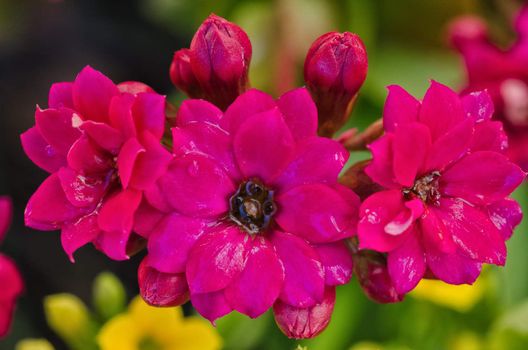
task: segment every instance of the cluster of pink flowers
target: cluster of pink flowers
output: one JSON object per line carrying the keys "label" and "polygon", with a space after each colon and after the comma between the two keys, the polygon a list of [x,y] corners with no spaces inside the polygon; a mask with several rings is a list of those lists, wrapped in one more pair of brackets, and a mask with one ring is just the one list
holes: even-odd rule
{"label": "cluster of pink flowers", "polygon": [[261,91],[249,88],[248,72],[252,49],[249,39],[241,28],[213,14],[200,26],[189,47],[176,52],[169,72],[173,83],[191,97],[180,105],[174,118],[168,118],[165,98],[139,82],[117,84],[88,66],[72,82],[53,84],[46,109],[36,108],[36,125],[21,136],[26,154],[50,175],[30,199],[25,212],[26,225],[41,230],[62,230],[62,245],[72,261],[74,251],[89,242],[114,260],[124,260],[146,246],[147,254],[137,270],[141,295],[148,303],[162,307],[191,302],[197,311],[212,322],[234,310],[254,318],[272,308],[277,324],[288,337],[305,338],[316,336],[328,325],[334,307],[336,286],[349,282],[354,271],[368,296],[382,302],[398,301],[425,276],[454,284],[474,282],[483,263],[503,265],[506,258],[505,241],[523,216],[518,205],[507,196],[523,181],[525,173],[505,156],[507,141],[500,122],[490,121],[494,105],[485,91],[460,97],[444,85],[433,82],[421,103],[398,86],[390,87],[383,118],[385,134],[370,145],[374,159],[361,169],[362,187],[348,186],[339,177],[350,155],[341,143],[330,138],[345,122],[367,73],[366,49],[357,35],[349,33],[327,33],[314,42],[305,61],[306,88],[296,88],[276,99]]}
{"label": "cluster of pink flowers", "polygon": [[462,55],[467,73],[467,82],[464,88],[463,93],[485,90],[489,92],[495,106],[495,118],[502,122],[509,139],[509,147],[508,154],[513,161],[520,165],[523,169],[528,170],[528,6],[524,6],[520,11],[514,21],[514,29],[518,36],[517,40],[506,49],[493,44],[489,36],[486,23],[478,17],[472,16],[461,17],[452,22],[449,28],[449,35],[451,43]]}
{"label": "cluster of pink flowers", "polygon": [[[14,312],[16,305],[16,301],[22,292],[24,287],[23,281],[19,271],[12,259],[0,253],[0,338],[6,335],[10,328]],[[5,238],[11,222],[12,216],[12,204],[10,198],[4,196],[0,196],[0,242]]]}

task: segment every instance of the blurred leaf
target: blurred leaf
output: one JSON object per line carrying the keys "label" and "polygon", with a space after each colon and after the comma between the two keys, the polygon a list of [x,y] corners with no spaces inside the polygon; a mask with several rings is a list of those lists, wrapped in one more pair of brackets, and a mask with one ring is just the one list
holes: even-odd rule
{"label": "blurred leaf", "polygon": [[271,311],[268,312],[256,319],[251,319],[248,317],[237,312],[233,312],[228,315],[223,317],[217,321],[217,328],[224,341],[224,348],[227,350],[238,350],[255,349],[265,334],[267,329],[272,322],[274,323]]}

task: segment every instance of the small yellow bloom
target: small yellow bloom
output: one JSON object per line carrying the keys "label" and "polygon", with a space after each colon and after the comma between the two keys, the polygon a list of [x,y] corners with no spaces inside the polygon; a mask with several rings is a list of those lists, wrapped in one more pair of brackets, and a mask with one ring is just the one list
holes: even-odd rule
{"label": "small yellow bloom", "polygon": [[118,315],[107,322],[102,328],[97,338],[101,350],[215,350],[221,347],[221,339],[215,329],[206,321],[197,317],[184,318],[181,307],[171,308],[158,308],[147,305],[140,297],[136,297],[129,306],[128,312]]}
{"label": "small yellow bloom", "polygon": [[25,339],[20,341],[16,344],[15,350],[54,350],[54,348],[47,340],[43,339]]}
{"label": "small yellow bloom", "polygon": [[460,312],[467,312],[481,299],[485,291],[485,282],[480,279],[476,281],[473,285],[451,285],[439,280],[423,279],[418,285],[410,294],[412,296],[418,299],[427,300],[436,304],[453,309]]}

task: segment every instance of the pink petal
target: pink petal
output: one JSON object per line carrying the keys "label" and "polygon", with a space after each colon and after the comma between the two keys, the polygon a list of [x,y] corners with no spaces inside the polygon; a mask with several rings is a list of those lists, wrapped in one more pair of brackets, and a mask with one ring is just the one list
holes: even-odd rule
{"label": "pink petal", "polygon": [[21,276],[20,272],[15,263],[12,259],[0,253],[0,284],[2,287],[0,290],[0,301],[9,301],[13,303],[16,298],[20,296],[23,291],[24,287],[24,283]]}
{"label": "pink petal", "polygon": [[147,256],[141,263],[138,269],[138,281],[141,298],[150,305],[160,307],[168,307],[181,305],[189,300],[189,292],[187,283],[184,274],[169,274],[161,272],[150,266],[149,257]]}
{"label": "pink petal", "polygon": [[393,168],[393,143],[394,135],[391,133],[384,135],[372,143],[367,146],[372,153],[374,159],[365,167],[365,172],[373,181],[382,186],[389,189],[396,188],[400,188],[400,185],[396,183]]}
{"label": "pink petal", "polygon": [[124,190],[118,192],[106,200],[101,209],[98,218],[99,227],[103,230],[109,232],[129,233],[133,225],[134,214],[140,203],[141,199],[141,192],[133,190]]}
{"label": "pink petal", "polygon": [[233,155],[231,136],[216,125],[206,122],[194,122],[186,124],[183,128],[172,128],[174,148],[178,147],[186,153],[190,151],[197,151],[213,158],[233,177],[234,175],[238,177],[239,172]]}
{"label": "pink petal", "polygon": [[441,190],[445,195],[463,198],[472,203],[477,204],[488,204],[496,201],[502,199],[507,196],[520,185],[525,177],[525,173],[516,165],[511,162],[503,155],[495,152],[485,151],[479,151],[466,156],[456,163],[450,168],[444,172],[440,178]]}
{"label": "pink petal", "polygon": [[63,167],[57,173],[63,190],[67,198],[71,204],[77,207],[86,207],[98,204],[108,188],[109,183],[109,179],[104,177],[93,177],[85,176],[67,167]]}
{"label": "pink petal", "polygon": [[195,294],[191,295],[191,302],[193,306],[198,312],[201,315],[212,323],[214,324],[215,320],[229,313],[233,310],[229,305],[224,295],[224,291],[223,290],[211,293]]}
{"label": "pink petal", "polygon": [[189,253],[196,242],[208,229],[209,223],[201,219],[191,218],[176,214],[172,214],[165,217],[151,232],[148,243],[149,259],[150,265],[161,272],[168,273],[183,273],[189,258]]}
{"label": "pink petal", "polygon": [[384,129],[388,132],[392,132],[397,130],[401,126],[418,120],[418,114],[420,107],[420,102],[401,87],[397,85],[393,85],[386,87],[389,91],[384,107],[383,118],[383,123]]}
{"label": "pink petal", "polygon": [[130,180],[131,179],[136,161],[140,155],[146,151],[136,138],[129,138],[123,145],[119,153],[117,160],[117,165],[119,177],[121,181],[123,188],[128,188]]}
{"label": "pink petal", "polygon": [[405,294],[414,289],[425,273],[426,269],[426,265],[424,251],[417,237],[418,233],[419,232],[413,231],[408,236],[407,240],[399,247],[389,253],[387,261],[388,271],[398,294]]}
{"label": "pink petal", "polygon": [[158,181],[149,188],[144,191],[145,197],[149,204],[156,209],[164,213],[169,213],[173,211],[173,209],[169,203],[166,197],[164,192],[161,188],[160,181]]}
{"label": "pink petal", "polygon": [[285,276],[283,287],[279,297],[284,302],[293,306],[300,307],[310,307],[322,301],[324,294],[324,271],[318,255],[315,249],[302,239],[288,233],[275,231],[270,235],[272,244],[274,245],[278,256],[284,266]]}
{"label": "pink petal", "polygon": [[430,130],[432,139],[435,140],[448,131],[464,119],[465,115],[461,101],[458,95],[448,87],[432,80],[430,88],[427,91],[423,99],[422,106],[419,113],[419,121],[427,125]]}
{"label": "pink petal", "polygon": [[322,332],[329,324],[334,307],[335,299],[335,287],[326,288],[322,302],[308,308],[300,308],[289,305],[281,301],[277,301],[273,307],[274,316],[277,324],[283,333],[290,338],[301,339],[313,338]]}
{"label": "pink petal", "polygon": [[64,108],[56,109],[50,109],[42,110],[38,108],[35,113],[36,126],[39,130],[43,138],[59,153],[63,155],[66,155],[74,142],[80,137],[81,133],[77,128],[73,126],[73,122],[74,118],[79,118],[72,110]]}
{"label": "pink petal", "polygon": [[296,186],[314,183],[322,183],[333,184],[337,182],[338,176],[347,160],[348,160],[349,154],[343,146],[337,142],[328,138],[316,137],[310,137],[297,144],[293,159],[279,176],[276,181],[283,191]]}
{"label": "pink petal", "polygon": [[291,160],[294,150],[294,141],[288,127],[278,109],[274,109],[253,116],[242,124],[235,135],[233,146],[236,159],[243,176],[247,178],[256,177],[260,178],[263,182],[270,182],[282,171]]}
{"label": "pink petal", "polygon": [[419,171],[423,168],[426,156],[431,146],[431,137],[428,129],[425,125],[418,123],[410,123],[400,126],[394,134],[393,143],[393,169],[396,180],[402,185],[408,187],[412,186]]}
{"label": "pink petal", "polygon": [[75,262],[73,255],[79,248],[95,240],[101,231],[98,226],[97,217],[98,213],[95,211],[70,223],[66,223],[62,228],[61,235],[61,242],[64,250],[72,263]]}
{"label": "pink petal", "polygon": [[396,235],[386,233],[386,225],[390,223],[403,211],[409,210],[405,206],[400,190],[389,190],[375,193],[366,199],[362,204],[360,208],[360,220],[358,225],[359,249],[370,249],[382,252],[388,252],[395,249],[405,242],[406,236],[405,232]]}
{"label": "pink petal", "polygon": [[113,97],[109,106],[109,117],[110,125],[114,128],[120,131],[124,138],[127,139],[132,137],[136,137],[137,133],[136,126],[134,120],[133,111],[133,107],[136,99],[133,95],[129,94],[123,94]]}
{"label": "pink petal", "polygon": [[252,318],[258,317],[271,307],[278,297],[281,291],[284,279],[284,269],[281,262],[278,258],[273,246],[266,240],[261,237],[255,237],[249,250],[246,266],[236,279],[225,289],[225,295],[226,299],[235,310],[247,315]]}
{"label": "pink petal", "polygon": [[61,227],[63,223],[72,219],[82,213],[81,211],[70,204],[61,186],[58,175],[56,173],[49,176],[39,187],[29,200],[25,210],[25,224],[30,227],[41,230],[54,230]]}
{"label": "pink petal", "polygon": [[152,232],[162,220],[166,214],[153,207],[144,197],[135,213],[133,231],[144,238],[148,239]]}
{"label": "pink petal", "polygon": [[73,144],[67,156],[68,166],[79,172],[87,175],[92,174],[98,174],[107,173],[113,171],[114,166],[113,161],[113,156],[96,145],[85,135],[83,135]]}
{"label": "pink petal", "polygon": [[252,116],[256,114],[276,108],[276,104],[273,98],[269,95],[261,91],[254,89],[250,89],[236,98],[236,100],[229,106],[220,122],[220,126],[227,131],[233,134],[235,134],[239,127]]}
{"label": "pink petal", "polygon": [[512,234],[515,227],[521,223],[523,216],[522,210],[520,206],[516,201],[512,199],[507,198],[493,203],[487,207],[487,210],[491,220],[495,225],[502,235],[503,239],[506,240],[510,238]]}
{"label": "pink petal", "polygon": [[489,120],[492,116],[494,112],[494,105],[490,95],[487,91],[475,91],[477,92],[472,92],[462,97],[462,104],[467,116],[471,118],[472,120],[477,122]]}
{"label": "pink petal", "polygon": [[73,83],[71,82],[61,82],[52,84],[49,92],[48,101],[48,108],[59,108],[63,107],[72,109],[74,108],[72,95]]}
{"label": "pink petal", "polygon": [[493,151],[503,153],[508,149],[508,137],[504,131],[502,122],[494,121],[490,121],[479,123],[475,126],[475,130],[472,142],[470,147],[472,152],[481,151]]}
{"label": "pink petal", "polygon": [[49,173],[53,173],[66,164],[66,158],[60,154],[50,145],[46,142],[38,130],[36,126],[31,128],[22,134],[21,135],[21,140],[22,146],[27,156],[38,166]]}
{"label": "pink petal", "polygon": [[211,232],[201,237],[194,245],[189,254],[189,258],[186,267],[186,274],[190,289],[192,294],[206,293],[218,291],[228,286],[238,275],[245,267],[249,250],[248,247],[248,236],[237,228],[229,226],[227,226],[214,232]]}
{"label": "pink petal", "polygon": [[166,174],[159,180],[162,191],[168,203],[175,209],[185,215],[192,216],[208,217],[226,214],[229,209],[229,198],[235,192],[235,188],[229,177],[225,173],[215,162],[199,154],[189,154],[181,158],[177,158],[170,164]]}
{"label": "pink petal", "polygon": [[122,82],[117,85],[118,88],[121,93],[127,93],[135,95],[142,93],[153,93],[155,92],[152,88],[145,84],[140,82],[134,81],[124,81],[126,82]]}
{"label": "pink petal", "polygon": [[419,222],[422,233],[422,240],[427,241],[429,247],[434,247],[436,251],[441,253],[452,254],[458,249],[453,240],[451,233],[447,229],[437,213],[438,209],[428,208],[428,209],[421,218]]}
{"label": "pink petal", "polygon": [[320,258],[325,274],[325,284],[328,286],[332,286],[345,284],[349,282],[352,276],[353,264],[352,255],[343,241],[333,243],[318,245],[315,248]]}
{"label": "pink petal", "polygon": [[390,221],[385,225],[384,229],[385,233],[392,235],[400,235],[406,232],[424,212],[424,205],[421,199],[415,198],[404,203],[404,208]]}
{"label": "pink petal", "polygon": [[133,172],[131,175],[130,186],[136,189],[143,190],[147,189],[153,185],[166,171],[168,165],[172,158],[171,154],[161,144],[158,139],[151,135],[149,131],[144,131],[142,137],[145,151],[139,154],[134,164]]}
{"label": "pink petal", "polygon": [[453,241],[466,256],[474,260],[491,264],[504,265],[506,257],[506,248],[503,237],[497,228],[489,218],[485,209],[480,209],[472,206],[463,200],[443,199],[439,208],[436,213],[444,225],[448,234],[452,237]]}
{"label": "pink petal", "polygon": [[85,120],[91,120],[99,122],[103,122],[108,120],[108,114],[111,98],[120,93],[112,81],[101,73],[87,65],[77,76],[73,84],[72,93],[75,110],[79,111]]}
{"label": "pink petal", "polygon": [[10,197],[6,196],[0,196],[0,244],[5,236],[10,226],[12,220],[13,212],[13,205]]}
{"label": "pink petal", "polygon": [[441,253],[433,248],[431,249],[426,246],[426,255],[427,265],[436,278],[450,284],[471,284],[476,280],[480,273],[481,269],[481,263],[456,253]]}
{"label": "pink petal", "polygon": [[163,136],[165,124],[165,97],[155,93],[138,93],[133,105],[133,114],[137,130],[140,131],[149,131],[155,138],[159,139]]}
{"label": "pink petal", "polygon": [[282,113],[287,124],[294,139],[297,141],[317,135],[318,120],[317,115],[317,108],[306,88],[303,87],[292,90],[282,95],[277,101],[277,105]]}
{"label": "pink petal", "polygon": [[123,143],[123,138],[120,132],[116,129],[105,123],[101,123],[92,121],[85,121],[80,125],[80,129],[84,131],[90,138],[93,141],[100,147],[109,152],[113,154],[117,154],[119,149]]}
{"label": "pink petal", "polygon": [[351,224],[355,219],[356,210],[335,190],[329,186],[320,184],[314,184],[295,187],[285,193],[280,194],[277,198],[278,211],[275,218],[280,227],[285,231],[294,234],[314,243],[323,243],[341,239],[349,235],[349,229]]}
{"label": "pink petal", "polygon": [[470,119],[466,119],[446,133],[439,137],[433,144],[427,157],[425,170],[430,171],[437,171],[442,170],[451,163],[461,158],[465,154],[467,153],[474,133],[474,122]]}
{"label": "pink petal", "polygon": [[213,124],[217,126],[223,114],[221,110],[211,103],[204,100],[196,99],[190,99],[182,102],[178,110],[176,122],[178,126],[183,126],[189,123],[194,122],[207,122]]}

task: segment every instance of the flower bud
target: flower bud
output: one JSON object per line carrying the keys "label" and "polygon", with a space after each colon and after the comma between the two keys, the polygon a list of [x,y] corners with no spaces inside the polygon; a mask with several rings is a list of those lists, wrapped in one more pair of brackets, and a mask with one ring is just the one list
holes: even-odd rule
{"label": "flower bud", "polygon": [[16,344],[15,350],[54,350],[54,348],[47,340],[43,339],[23,339]]}
{"label": "flower bud", "polygon": [[383,254],[377,252],[365,250],[362,250],[354,255],[354,271],[363,290],[368,297],[373,300],[380,303],[393,303],[402,301],[404,296],[397,293],[388,272],[386,258]]}
{"label": "flower bud", "polygon": [[47,296],[44,300],[44,310],[48,326],[55,332],[65,341],[70,344],[78,344],[90,338],[94,335],[94,326],[88,310],[85,304],[75,295],[65,293]]}
{"label": "flower bud", "polygon": [[352,103],[366,77],[368,65],[366,49],[362,41],[358,35],[347,32],[342,33],[330,32],[318,38],[309,49],[304,66],[304,78],[307,86],[317,106],[319,115],[319,134],[323,136],[330,136],[345,123],[351,110]]}
{"label": "flower bud", "polygon": [[273,309],[276,323],[284,334],[290,338],[299,339],[305,339],[314,337],[321,333],[329,324],[333,310],[335,301],[335,287],[327,287],[325,291],[324,297],[322,302],[311,307],[307,308],[298,308],[285,303],[279,300],[274,304]]}
{"label": "flower bud", "polygon": [[187,283],[184,274],[170,274],[161,272],[150,266],[149,267],[148,258],[145,258],[141,263],[138,270],[138,281],[141,295],[145,302],[153,306],[166,307],[175,306],[183,304],[189,300],[189,292]]}
{"label": "flower bud", "polygon": [[176,52],[171,67],[171,78],[174,84],[192,97],[204,98],[224,110],[248,87],[248,72],[252,51],[251,44],[247,35],[240,27],[218,16],[212,14],[204,21],[195,34],[191,42],[190,49]]}
{"label": "flower bud", "polygon": [[487,41],[488,37],[488,31],[486,23],[480,18],[473,16],[465,16],[456,19],[452,22],[450,24],[448,28],[448,38],[451,45],[461,51],[463,51],[468,44]]}
{"label": "flower bud", "polygon": [[125,309],[126,303],[126,293],[122,284],[116,276],[109,272],[102,272],[95,279],[93,287],[93,303],[96,310],[103,320],[107,320],[120,313]]}

